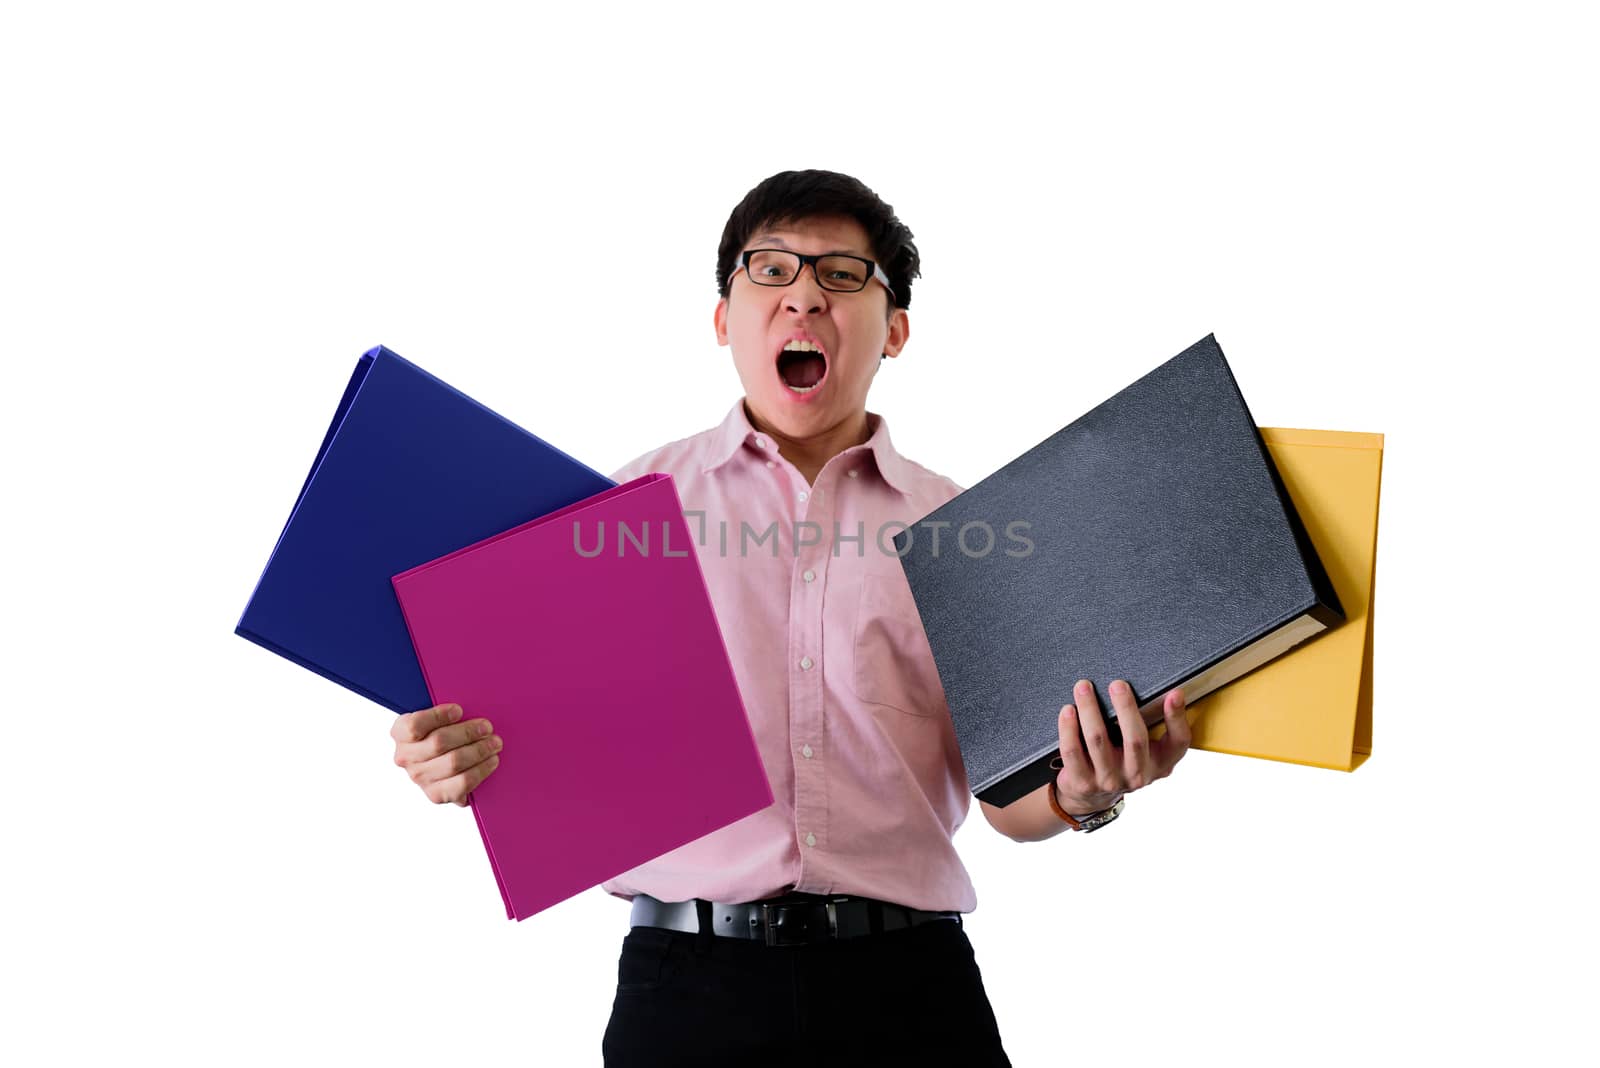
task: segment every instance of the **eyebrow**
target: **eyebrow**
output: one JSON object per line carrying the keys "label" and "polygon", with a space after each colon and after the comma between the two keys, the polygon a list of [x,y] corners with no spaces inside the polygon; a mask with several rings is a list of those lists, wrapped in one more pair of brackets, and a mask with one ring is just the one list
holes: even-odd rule
{"label": "eyebrow", "polygon": [[[768,234],[760,234],[750,239],[750,244],[757,247],[759,242],[767,242],[784,250],[795,251],[780,238],[770,233]],[[818,255],[849,255],[872,262],[873,257],[863,252],[852,249],[833,249]]]}

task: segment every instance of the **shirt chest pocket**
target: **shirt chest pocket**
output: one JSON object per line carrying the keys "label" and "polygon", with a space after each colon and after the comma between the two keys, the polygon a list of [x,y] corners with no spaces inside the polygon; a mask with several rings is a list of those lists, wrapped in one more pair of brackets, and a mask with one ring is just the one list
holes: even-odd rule
{"label": "shirt chest pocket", "polygon": [[858,596],[853,631],[853,664],[850,678],[853,690],[862,701],[888,706],[906,714],[932,718],[944,712],[946,701],[931,652],[913,597],[902,575],[866,575]]}

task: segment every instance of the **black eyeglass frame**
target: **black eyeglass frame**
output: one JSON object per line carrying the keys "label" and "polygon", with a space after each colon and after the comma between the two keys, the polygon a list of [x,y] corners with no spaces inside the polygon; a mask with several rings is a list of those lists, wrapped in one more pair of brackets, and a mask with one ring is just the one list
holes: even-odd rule
{"label": "black eyeglass frame", "polygon": [[[772,288],[780,288],[792,285],[809,264],[820,288],[830,292],[851,293],[863,291],[870,282],[875,279],[880,282],[894,301],[895,295],[888,277],[879,264],[872,260],[846,253],[830,253],[814,255],[803,254],[786,249],[770,248],[747,249],[740,253],[735,271],[742,268],[752,283]],[[868,276],[859,287],[852,289],[841,289],[823,282],[819,272],[819,261],[824,258],[846,258],[865,265],[868,269]],[[791,278],[785,282],[760,281],[749,271],[749,260],[752,255],[759,252],[780,253],[799,259],[799,267]]]}

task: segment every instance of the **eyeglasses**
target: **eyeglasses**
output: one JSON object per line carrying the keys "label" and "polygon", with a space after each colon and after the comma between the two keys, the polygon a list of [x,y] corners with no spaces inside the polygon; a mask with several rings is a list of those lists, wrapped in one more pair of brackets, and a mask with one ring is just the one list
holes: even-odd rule
{"label": "eyeglasses", "polygon": [[879,280],[893,300],[894,294],[886,273],[873,261],[847,254],[806,255],[786,250],[772,249],[743,250],[738,261],[752,282],[765,286],[780,287],[792,285],[806,265],[811,265],[818,284],[825,289],[837,292],[859,292],[873,279]]}

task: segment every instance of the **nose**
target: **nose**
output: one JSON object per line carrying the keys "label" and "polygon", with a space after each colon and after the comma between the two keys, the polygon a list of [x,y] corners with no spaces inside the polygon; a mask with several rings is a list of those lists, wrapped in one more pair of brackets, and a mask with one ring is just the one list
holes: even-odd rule
{"label": "nose", "polygon": [[793,283],[784,289],[784,306],[789,312],[803,315],[820,314],[827,309],[827,291],[822,288],[816,276],[816,264],[810,264],[803,267]]}

